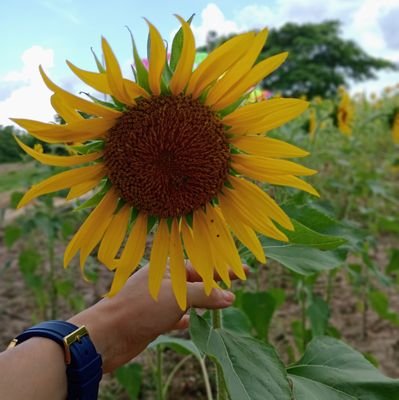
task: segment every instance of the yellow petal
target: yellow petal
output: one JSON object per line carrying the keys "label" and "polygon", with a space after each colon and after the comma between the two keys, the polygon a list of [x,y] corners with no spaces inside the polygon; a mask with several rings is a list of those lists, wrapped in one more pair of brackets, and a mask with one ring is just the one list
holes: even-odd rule
{"label": "yellow petal", "polygon": [[232,158],[232,167],[239,173],[245,174],[241,167],[245,168],[245,171],[250,170],[257,174],[263,174],[269,175],[273,174],[278,175],[286,175],[288,174],[292,175],[307,176],[313,175],[318,172],[291,161],[255,156],[240,154],[234,154],[230,157]]}
{"label": "yellow petal", "polygon": [[247,202],[259,212],[265,214],[269,218],[279,223],[280,225],[289,230],[295,230],[290,219],[287,215],[271,197],[257,186],[250,182],[244,179],[232,176],[228,179],[236,191],[238,196],[245,198]]}
{"label": "yellow petal", "polygon": [[206,99],[205,104],[211,106],[216,103],[228,93],[230,92],[234,85],[243,80],[246,75],[248,74],[259,55],[264,45],[268,33],[267,29],[264,29],[257,34],[245,53],[226,73],[223,77],[219,79],[209,91]]}
{"label": "yellow petal", "polygon": [[117,98],[119,101],[128,105],[134,104],[127,94],[125,88],[122,73],[118,61],[106,39],[103,36],[102,41],[102,47],[105,61],[106,69],[106,73],[108,84],[113,96]]}
{"label": "yellow petal", "polygon": [[159,95],[161,92],[161,77],[165,64],[166,56],[166,52],[162,38],[160,34],[153,24],[147,21],[149,28],[150,34],[150,47],[149,68],[149,72],[148,76],[149,84],[150,89],[153,95]]}
{"label": "yellow petal", "polygon": [[186,86],[191,76],[196,52],[194,35],[193,34],[189,24],[183,19],[179,16],[176,16],[182,24],[183,36],[183,45],[179,60],[174,73],[171,79],[169,84],[172,94],[176,95],[182,92]]}
{"label": "yellow petal", "polygon": [[221,249],[216,247],[214,241],[214,235],[210,232],[210,228],[205,214],[202,209],[198,209],[194,211],[193,218],[194,235],[195,244],[202,240],[207,244],[207,250],[210,254],[213,266],[217,272],[224,283],[229,287],[231,286],[231,280],[229,276],[227,261],[225,255],[220,253]]}
{"label": "yellow petal", "polygon": [[97,160],[98,159],[103,156],[103,151],[98,152],[94,153],[90,153],[85,155],[63,156],[58,156],[50,154],[46,154],[38,152],[26,145],[15,136],[14,137],[19,145],[24,151],[35,159],[39,161],[43,164],[57,166],[71,166],[85,163]]}
{"label": "yellow petal", "polygon": [[108,296],[113,296],[119,292],[130,276],[138,266],[138,265],[144,254],[147,234],[147,216],[143,213],[139,213],[132,229],[130,233],[120,259],[113,262],[116,269],[113,281]]}
{"label": "yellow petal", "polygon": [[[303,101],[297,101],[299,102],[294,102],[288,107],[280,108],[258,117],[251,120],[253,121],[243,120],[235,122],[228,131],[228,133],[243,135],[248,135],[266,132],[278,127],[295,118],[306,110],[308,103]],[[269,101],[265,101],[266,104]]]}
{"label": "yellow petal", "polygon": [[220,209],[218,206],[213,207],[213,206],[207,203],[206,210],[206,216],[210,227],[210,231],[214,238],[216,234],[215,247],[221,254],[225,254],[226,259],[236,276],[245,281],[246,276],[242,266],[242,263],[234,241],[224,219]]}
{"label": "yellow petal", "polygon": [[112,219],[113,214],[118,204],[118,195],[112,187],[106,194],[99,204],[95,219],[92,218],[93,223],[87,227],[80,241],[80,265],[82,272],[86,260],[88,256],[101,240]]}
{"label": "yellow petal", "polygon": [[285,52],[266,59],[256,65],[244,76],[238,81],[236,83],[229,91],[225,91],[223,95],[219,97],[218,101],[213,103],[212,108],[216,110],[220,110],[235,102],[249,90],[257,84],[264,78],[275,70],[286,60],[288,53]]}
{"label": "yellow petal", "polygon": [[252,104],[248,104],[238,108],[223,118],[223,123],[230,126],[252,124],[268,116],[268,115],[277,111],[286,111],[301,104],[303,109],[306,109],[308,102],[299,99],[289,98],[274,98]]}
{"label": "yellow petal", "polygon": [[213,272],[212,260],[208,252],[209,251],[201,251],[202,249],[198,242],[202,244],[204,243],[200,241],[195,241],[192,229],[189,226],[185,219],[183,219],[182,224],[182,235],[185,249],[190,260],[193,266],[198,273],[202,279],[204,283],[205,293],[209,295],[214,285]]}
{"label": "yellow petal", "polygon": [[89,180],[71,187],[71,188],[66,198],[68,201],[81,196],[96,187],[104,177],[100,176],[95,179]]}
{"label": "yellow petal", "polygon": [[[262,175],[263,178],[259,180],[275,185],[293,187],[302,190],[318,197],[320,196],[318,192],[308,183],[292,175]],[[249,171],[245,173],[248,177],[250,172]],[[254,177],[253,177],[255,179],[259,179]]]}
{"label": "yellow petal", "polygon": [[62,99],[59,95],[55,94],[54,93],[51,97],[51,103],[54,109],[63,119],[63,120],[67,123],[83,119],[83,117],[74,109],[68,106],[68,104],[62,100]]}
{"label": "yellow petal", "polygon": [[178,222],[176,218],[174,218],[172,224],[170,238],[170,245],[169,249],[170,259],[170,269],[173,292],[174,292],[177,302],[179,306],[182,310],[186,310],[187,306],[187,279],[186,270],[184,262],[183,252],[180,235],[179,229]]}
{"label": "yellow petal", "polygon": [[243,151],[257,156],[275,158],[289,158],[304,157],[310,154],[309,152],[283,141],[263,136],[239,136],[229,139],[229,142],[239,149]]}
{"label": "yellow petal", "polygon": [[122,244],[125,237],[127,231],[131,213],[131,207],[126,204],[121,209],[118,213],[113,216],[112,220],[107,229],[101,242],[98,253],[98,259],[106,266],[110,269],[112,269],[112,264]]}
{"label": "yellow petal", "polygon": [[108,83],[107,75],[105,73],[97,72],[93,72],[84,70],[77,67],[67,60],[66,62],[69,67],[82,81],[96,90],[105,94],[112,94],[110,87]]}
{"label": "yellow petal", "polygon": [[111,127],[115,126],[116,120],[114,119],[94,118],[96,119],[84,119],[67,124],[61,125],[25,119],[11,119],[16,123],[29,132],[32,136],[49,143],[82,142],[93,139],[104,137]]}
{"label": "yellow petal", "polygon": [[225,188],[223,193],[218,196],[222,209],[229,208],[234,215],[237,216],[237,220],[242,222],[263,235],[282,241],[288,241],[288,237],[274,225],[270,218],[258,212],[252,205],[247,203],[245,198],[241,198],[236,192],[237,191]]}
{"label": "yellow petal", "polygon": [[103,216],[111,210],[113,203],[115,206],[116,200],[116,195],[115,191],[111,188],[105,195],[98,205],[94,209],[86,219],[69,243],[64,253],[64,267],[67,267],[70,262],[75,255],[82,246],[82,241],[89,236],[93,235],[97,228],[97,225]]}
{"label": "yellow petal", "polygon": [[192,94],[194,98],[197,98],[208,85],[215,81],[233,65],[237,62],[248,49],[255,37],[254,33],[251,32],[238,35],[226,42],[210,53],[200,65],[196,68],[191,77],[186,92],[188,94]]}
{"label": "yellow petal", "polygon": [[161,219],[157,230],[155,234],[151,252],[149,267],[149,291],[154,300],[157,300],[162,281],[164,276],[167,264],[167,260],[169,249],[169,244],[170,238],[168,225],[166,219]]}
{"label": "yellow petal", "polygon": [[108,118],[115,118],[121,115],[121,112],[84,99],[80,97],[74,95],[66,91],[60,87],[54,84],[47,76],[41,66],[39,68],[43,79],[47,87],[55,93],[72,108],[92,115]]}
{"label": "yellow petal", "polygon": [[139,85],[136,83],[132,81],[127,79],[123,79],[125,90],[132,104],[134,104],[136,98],[141,96],[146,98],[150,97],[147,91]]}
{"label": "yellow petal", "polygon": [[102,164],[96,164],[96,165],[84,167],[63,172],[53,176],[39,183],[32,186],[25,194],[19,202],[18,207],[19,208],[25,205],[33,199],[41,195],[57,191],[74,186],[83,182],[105,176],[106,170]]}
{"label": "yellow petal", "polygon": [[256,234],[253,229],[241,222],[239,217],[234,213],[234,209],[228,208],[230,207],[225,207],[225,203],[220,203],[221,209],[224,217],[236,236],[255,256],[262,264],[266,264],[266,260],[263,248]]}

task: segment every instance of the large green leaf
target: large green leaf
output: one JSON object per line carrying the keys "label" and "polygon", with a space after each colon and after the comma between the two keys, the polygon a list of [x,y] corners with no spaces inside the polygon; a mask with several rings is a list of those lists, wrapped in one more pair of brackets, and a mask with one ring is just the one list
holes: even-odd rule
{"label": "large green leaf", "polygon": [[306,226],[300,222],[292,218],[292,222],[294,226],[294,231],[289,231],[285,229],[282,229],[288,238],[290,243],[300,244],[317,248],[324,250],[331,250],[336,248],[347,242],[345,239],[337,236],[328,235],[316,232],[316,231]]}
{"label": "large green leaf", "polygon": [[173,337],[164,335],[160,335],[157,339],[150,343],[149,348],[153,348],[159,345],[164,345],[162,346],[168,347],[179,353],[184,355],[193,354],[196,358],[201,359],[201,354],[196,345],[190,340]]}
{"label": "large green leaf", "polygon": [[230,331],[211,328],[207,322],[192,310],[190,318],[190,331],[192,339],[200,350],[217,361],[222,368],[225,381],[231,400],[287,400],[292,398],[292,394],[284,367],[273,348],[251,337],[238,335]]}
{"label": "large green leaf", "polygon": [[301,359],[295,364],[288,368],[288,373],[293,382],[294,388],[294,395],[296,400],[311,400],[315,399],[334,400],[390,400],[399,399],[399,380],[392,379],[385,376],[380,372],[359,353],[342,342],[334,338],[320,336],[312,340]]}
{"label": "large green leaf", "polygon": [[283,243],[266,239],[262,239],[266,255],[269,258],[277,261],[291,270],[302,275],[308,275],[337,268],[342,264],[343,260],[341,256],[337,253],[332,251],[323,251],[315,248],[302,246],[300,245]]}
{"label": "large green leaf", "polygon": [[142,366],[137,363],[132,363],[123,366],[119,368],[115,371],[115,375],[120,385],[126,390],[129,395],[130,400],[138,400],[142,381]]}

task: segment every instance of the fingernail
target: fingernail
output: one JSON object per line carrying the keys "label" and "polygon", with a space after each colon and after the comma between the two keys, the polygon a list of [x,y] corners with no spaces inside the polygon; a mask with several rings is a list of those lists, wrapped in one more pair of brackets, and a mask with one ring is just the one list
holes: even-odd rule
{"label": "fingernail", "polygon": [[229,291],[223,291],[223,296],[224,300],[225,300],[230,303],[232,303],[234,301],[235,297],[234,293],[233,293]]}

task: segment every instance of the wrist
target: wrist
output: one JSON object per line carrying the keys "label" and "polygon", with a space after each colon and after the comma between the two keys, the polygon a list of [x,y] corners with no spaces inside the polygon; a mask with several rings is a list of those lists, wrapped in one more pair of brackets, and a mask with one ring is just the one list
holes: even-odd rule
{"label": "wrist", "polygon": [[118,333],[117,325],[115,322],[117,318],[117,311],[106,299],[70,318],[68,322],[72,323],[78,326],[85,325],[92,341],[97,351],[101,355],[103,362],[103,369],[104,373],[110,372],[114,368],[115,346],[118,339],[116,336]]}

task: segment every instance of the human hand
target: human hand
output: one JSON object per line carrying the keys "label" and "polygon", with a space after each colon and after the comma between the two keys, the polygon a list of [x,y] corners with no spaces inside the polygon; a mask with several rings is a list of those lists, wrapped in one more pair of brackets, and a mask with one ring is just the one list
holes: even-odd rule
{"label": "human hand", "polygon": [[[77,325],[85,325],[89,332],[98,352],[102,355],[104,372],[109,372],[124,364],[144,350],[156,337],[173,329],[184,329],[188,327],[189,319],[178,305],[174,296],[169,271],[162,282],[159,294],[158,301],[154,301],[148,290],[148,264],[131,276],[123,289],[113,297],[104,299],[73,317],[68,321]],[[234,302],[234,293],[219,289],[213,289],[210,295],[206,296],[203,285],[199,276],[188,261],[186,265],[187,273],[187,301],[188,307],[215,309],[228,307]],[[237,278],[231,274],[232,279]]]}

